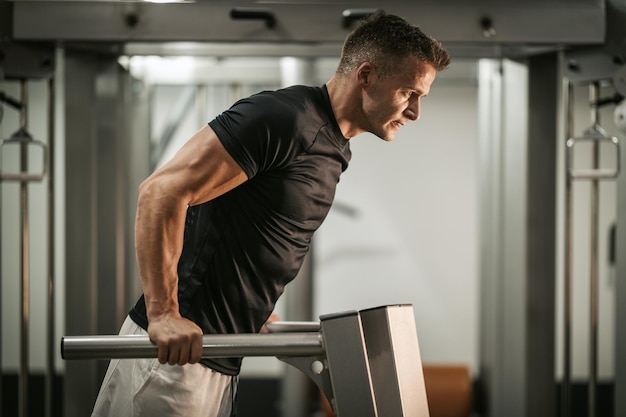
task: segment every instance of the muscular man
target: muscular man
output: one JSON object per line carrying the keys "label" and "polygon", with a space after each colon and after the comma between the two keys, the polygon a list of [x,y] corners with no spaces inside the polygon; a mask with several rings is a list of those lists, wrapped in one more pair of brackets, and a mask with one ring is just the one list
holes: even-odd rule
{"label": "muscular man", "polygon": [[421,98],[428,94],[437,72],[449,65],[450,57],[439,43],[399,17],[379,12],[361,23],[346,37],[336,74],[322,87],[296,86],[271,92],[263,92],[241,100],[197,132],[168,163],[151,175],[140,187],[136,223],[136,252],[144,292],[122,327],[121,334],[147,334],[158,347],[158,359],[111,361],[96,404],[93,416],[190,416],[225,417],[232,415],[236,376],[240,371],[241,358],[202,359],[202,334],[251,333],[260,331],[287,283],[295,277],[310,246],[311,238],[329,211],[341,173],[347,168],[351,156],[349,140],[366,131],[391,142],[402,125],[419,118]]}

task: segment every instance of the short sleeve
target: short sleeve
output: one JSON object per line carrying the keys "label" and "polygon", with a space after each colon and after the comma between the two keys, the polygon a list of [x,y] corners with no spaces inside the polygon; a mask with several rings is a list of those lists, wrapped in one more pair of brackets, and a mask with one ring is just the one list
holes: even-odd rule
{"label": "short sleeve", "polygon": [[295,132],[295,120],[294,111],[282,102],[265,93],[260,93],[240,101],[208,123],[228,152],[250,178],[261,172],[283,165],[298,152],[297,140],[293,137]]}

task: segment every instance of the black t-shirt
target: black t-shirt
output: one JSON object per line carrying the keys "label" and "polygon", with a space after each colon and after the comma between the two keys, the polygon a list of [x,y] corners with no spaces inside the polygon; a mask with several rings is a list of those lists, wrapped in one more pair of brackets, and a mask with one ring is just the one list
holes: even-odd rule
{"label": "black t-shirt", "polygon": [[[228,110],[209,123],[226,149],[248,176],[248,181],[212,201],[188,208],[182,253],[178,266],[179,281],[178,294],[181,314],[198,324],[205,334],[257,333],[271,313],[286,284],[296,276],[308,251],[313,233],[321,224],[330,209],[340,175],[347,167],[351,154],[348,142],[342,135],[331,108],[326,87],[296,86],[272,92],[263,92],[237,102]],[[235,358],[202,359],[203,364],[224,374],[235,375],[240,371],[241,359]],[[145,305],[143,295],[130,313],[134,321],[147,329]]]}

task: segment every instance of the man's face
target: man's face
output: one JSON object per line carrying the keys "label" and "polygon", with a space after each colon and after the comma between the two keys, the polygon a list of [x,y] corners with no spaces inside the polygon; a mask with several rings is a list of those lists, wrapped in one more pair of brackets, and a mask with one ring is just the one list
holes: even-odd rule
{"label": "man's face", "polygon": [[395,137],[396,132],[409,121],[418,120],[420,113],[420,100],[429,93],[431,85],[435,79],[436,71],[432,65],[423,62],[414,57],[408,57],[396,73],[381,79],[373,68],[369,74],[367,82],[363,84],[363,109],[365,129],[386,141],[392,141]]}

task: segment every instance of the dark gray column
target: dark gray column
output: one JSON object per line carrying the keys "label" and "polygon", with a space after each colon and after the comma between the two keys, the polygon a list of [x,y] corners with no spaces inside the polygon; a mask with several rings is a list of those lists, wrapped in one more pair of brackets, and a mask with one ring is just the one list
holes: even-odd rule
{"label": "dark gray column", "polygon": [[555,250],[556,156],[558,93],[558,57],[553,55],[530,57],[524,64],[505,60],[484,60],[480,62],[479,85],[480,131],[479,135],[480,187],[480,273],[481,279],[480,324],[480,376],[484,395],[485,415],[496,417],[553,416],[555,412],[554,367]]}
{"label": "dark gray column", "polygon": [[[129,254],[132,240],[130,189],[137,189],[133,183],[140,174],[130,175],[130,165],[147,168],[148,152],[142,158],[131,145],[129,122],[126,115],[132,99],[130,78],[114,59],[99,57],[91,54],[67,52],[66,56],[65,79],[65,101],[66,221],[66,296],[65,305],[65,335],[116,334],[130,306],[131,298],[127,293],[135,277],[128,272],[127,259],[134,259],[134,254]],[[65,410],[68,417],[90,415],[94,402],[108,362],[65,363]]]}
{"label": "dark gray column", "polygon": [[[66,247],[65,261],[66,265],[65,333],[69,335],[76,334],[97,334],[96,317],[98,303],[97,284],[97,166],[96,162],[97,145],[95,131],[95,111],[93,105],[95,98],[94,82],[96,66],[77,57],[66,56],[65,65],[65,147],[66,197],[65,201]],[[98,390],[97,373],[97,361],[79,363],[65,363],[64,413],[69,417],[88,415]]]}
{"label": "dark gray column", "polygon": [[526,394],[527,416],[553,416],[556,411],[556,401],[554,393],[555,347],[555,312],[556,248],[556,210],[557,146],[563,146],[563,140],[559,140],[558,129],[560,101],[560,61],[557,54],[547,54],[528,58],[529,78],[528,128],[527,215],[527,240],[526,323],[527,341],[526,360],[527,389]]}

